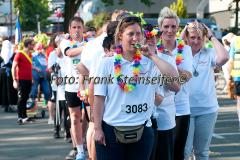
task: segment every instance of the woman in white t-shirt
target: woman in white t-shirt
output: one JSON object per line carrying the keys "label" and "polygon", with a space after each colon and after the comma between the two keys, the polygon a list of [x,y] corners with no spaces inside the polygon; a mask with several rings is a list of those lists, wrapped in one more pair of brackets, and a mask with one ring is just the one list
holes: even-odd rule
{"label": "woman in white t-shirt", "polygon": [[[183,31],[183,37],[186,41],[188,45],[190,45],[192,49],[193,59],[193,77],[189,80],[190,94],[190,98],[189,96],[191,114],[190,121],[190,125],[186,144],[185,149],[185,159],[188,159],[194,149],[194,154],[197,160],[209,160],[209,147],[211,140],[214,128],[215,123],[217,118],[218,109],[218,105],[215,86],[214,73],[214,67],[221,66],[227,62],[228,58],[228,54],[223,46],[217,39],[213,34],[211,30],[204,24],[196,21],[187,24]],[[207,37],[213,44],[213,48],[204,48],[204,44]]]}
{"label": "woman in white t-shirt", "polygon": [[[168,8],[169,7],[164,7],[161,11],[158,19],[158,23],[160,30],[162,34],[157,43],[158,57],[166,61],[176,68],[181,76],[174,82],[179,85],[177,90],[174,90],[165,85],[164,86],[164,97],[163,101],[160,106],[157,106],[156,112],[156,116],[158,127],[158,140],[156,150],[155,159],[160,160],[164,159],[165,160],[184,160],[184,149],[187,136],[190,116],[189,98],[188,91],[188,87],[186,81],[191,77],[192,57],[191,48],[183,43],[183,40],[179,39],[176,40],[176,34],[178,29],[179,23],[179,19],[175,12]],[[179,110],[182,113],[178,114]]]}
{"label": "woman in white t-shirt", "polygon": [[[97,156],[98,160],[112,159],[116,160],[129,159],[134,159],[145,160],[150,158],[152,148],[154,139],[153,131],[151,127],[151,122],[149,121],[153,111],[155,92],[157,89],[157,83],[151,78],[157,78],[160,74],[160,72],[154,72],[154,63],[161,71],[161,73],[173,76],[177,76],[177,71],[170,65],[156,56],[156,51],[155,44],[148,44],[141,47],[141,52],[137,49],[139,45],[135,44],[141,42],[143,37],[142,38],[141,22],[140,18],[128,15],[120,20],[115,33],[115,41],[118,45],[116,49],[116,54],[112,57],[103,58],[100,63],[98,70],[95,75],[94,96],[94,110],[95,136]],[[134,130],[135,127],[135,131],[121,134],[119,130]],[[104,81],[107,77],[109,81]],[[157,94],[161,94],[159,90]],[[148,78],[149,83],[146,82]],[[144,77],[146,81],[143,81]]]}

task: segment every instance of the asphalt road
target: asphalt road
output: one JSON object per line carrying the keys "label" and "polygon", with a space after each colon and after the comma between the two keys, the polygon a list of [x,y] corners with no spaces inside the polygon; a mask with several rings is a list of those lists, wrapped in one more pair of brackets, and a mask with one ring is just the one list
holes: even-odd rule
{"label": "asphalt road", "polygon": [[[18,125],[16,122],[17,113],[5,113],[1,107],[0,110],[0,160],[63,160],[68,153],[71,149],[71,144],[67,143],[63,138],[60,139],[53,139],[53,125],[47,125],[47,118],[43,119],[36,119],[35,123],[23,125]],[[61,136],[63,137],[63,132]]]}
{"label": "asphalt road", "polygon": [[[65,142],[63,138],[57,140],[53,138],[53,126],[47,124],[47,118],[41,119],[43,118],[36,119],[35,123],[20,126],[16,124],[16,113],[5,113],[0,106],[0,160],[63,160],[66,155],[67,155],[71,148],[71,144]],[[220,108],[218,117],[210,149],[211,150],[210,155],[210,160],[240,160],[240,129],[236,112],[236,104],[235,100],[228,100],[224,94],[223,96],[219,96],[219,100]]]}

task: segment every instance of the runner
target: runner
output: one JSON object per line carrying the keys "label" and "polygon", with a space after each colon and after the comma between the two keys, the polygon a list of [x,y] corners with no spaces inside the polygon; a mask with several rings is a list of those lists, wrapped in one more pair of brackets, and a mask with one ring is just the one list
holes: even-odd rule
{"label": "runner", "polygon": [[79,88],[78,77],[79,77],[79,73],[77,70],[77,65],[80,61],[81,54],[83,47],[84,43],[83,38],[83,30],[84,24],[83,20],[79,17],[74,17],[70,20],[69,25],[69,32],[70,36],[68,40],[63,40],[60,44],[60,46],[61,50],[65,57],[66,67],[66,76],[65,95],[66,99],[69,110],[71,122],[72,139],[76,145],[78,153],[76,156],[76,160],[83,160],[85,159],[85,155],[83,147],[83,139],[82,126],[81,119],[82,115],[80,109],[80,105],[81,107],[82,103],[77,95],[77,92]]}
{"label": "runner", "polygon": [[[150,119],[153,109],[155,93],[157,86],[149,84],[148,85],[140,83],[136,84],[134,78],[143,77],[151,77],[159,75],[159,72],[155,74],[153,67],[155,62],[162,72],[176,76],[177,72],[167,63],[157,58],[155,54],[156,50],[154,44],[148,44],[141,47],[142,53],[137,49],[136,43],[140,43],[142,40],[141,20],[139,18],[131,16],[125,16],[119,23],[115,35],[115,41],[119,46],[116,47],[117,55],[111,57],[107,57],[102,60],[96,73],[95,77],[107,77],[110,75],[115,75],[114,77],[113,84],[101,83],[94,84],[94,120],[96,148],[98,160],[113,159],[119,160],[126,159],[139,159],[145,160],[150,158],[150,156],[154,139]],[[136,132],[132,133],[129,133],[129,137],[125,134],[128,138],[125,139],[119,130],[123,129],[128,131],[134,128],[138,128]],[[121,75],[131,77],[133,78],[131,83],[127,82],[121,81]],[[149,57],[150,58],[144,57],[141,53]],[[137,135],[136,137],[132,137],[132,135]],[[158,95],[162,92],[158,91]]]}
{"label": "runner", "polygon": [[[223,46],[217,39],[213,34],[211,30],[204,24],[196,21],[187,24],[184,29],[182,34],[186,41],[188,45],[190,45],[192,49],[193,59],[193,77],[189,80],[190,92],[190,98],[189,96],[191,113],[190,120],[190,125],[186,144],[185,149],[185,159],[188,159],[193,151],[196,158],[196,160],[205,160],[209,159],[209,147],[211,140],[214,128],[215,123],[217,118],[218,108],[217,96],[216,93],[214,75],[214,67],[221,66],[227,62],[228,58],[228,54]],[[213,44],[213,48],[204,48],[204,44],[207,37]]]}

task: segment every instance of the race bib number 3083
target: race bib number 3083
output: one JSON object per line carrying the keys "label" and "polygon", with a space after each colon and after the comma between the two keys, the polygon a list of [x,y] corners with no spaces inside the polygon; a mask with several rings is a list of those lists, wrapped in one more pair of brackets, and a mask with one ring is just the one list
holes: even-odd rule
{"label": "race bib number 3083", "polygon": [[142,103],[144,104],[129,105],[131,104],[123,104],[122,107],[122,112],[129,114],[134,113],[132,114],[137,113],[147,112],[148,108],[149,110],[147,103]]}

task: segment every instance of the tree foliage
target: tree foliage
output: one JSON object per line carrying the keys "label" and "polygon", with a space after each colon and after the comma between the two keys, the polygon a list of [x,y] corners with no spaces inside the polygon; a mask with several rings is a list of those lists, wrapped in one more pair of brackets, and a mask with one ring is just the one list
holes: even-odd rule
{"label": "tree foliage", "polygon": [[[65,0],[64,15],[64,31],[67,32],[68,30],[69,21],[74,15],[77,11],[83,0]],[[114,4],[114,0],[100,0],[107,6],[115,5]],[[139,0],[147,6],[150,6],[154,4],[152,1],[153,0]],[[126,1],[124,0],[118,0],[118,4],[120,4],[120,5],[124,3]]]}
{"label": "tree foliage", "polygon": [[[140,0],[142,3],[149,7],[154,4],[154,2],[150,0]],[[102,0],[103,4],[104,2],[106,6],[109,6],[114,5],[114,0]],[[123,3],[127,0],[118,0],[118,4],[120,5],[125,4]]]}
{"label": "tree foliage", "polygon": [[50,15],[51,12],[49,11],[48,6],[48,0],[13,0],[15,12],[19,12],[20,21],[21,25],[21,29],[24,31],[36,31],[37,29],[37,15],[39,15],[39,21],[41,22],[41,26],[44,26],[48,24],[47,19]]}
{"label": "tree foliage", "polygon": [[[228,9],[231,10],[232,10],[232,11],[235,15],[235,17],[239,17],[238,14],[239,16],[238,11],[239,13],[239,4],[240,0],[233,0],[229,5]],[[231,31],[235,33],[238,33],[239,27],[238,29],[239,23],[239,22],[238,18],[235,18],[235,24],[234,28],[230,28]],[[235,4],[235,8],[234,6]]]}
{"label": "tree foliage", "polygon": [[184,6],[184,1],[182,0],[177,0],[177,2],[173,2],[170,6],[171,9],[175,11],[180,18],[187,18],[187,9],[185,5]]}
{"label": "tree foliage", "polygon": [[64,13],[64,31],[67,32],[68,30],[69,21],[74,15],[77,11],[80,5],[83,1],[84,0],[65,0]]}

